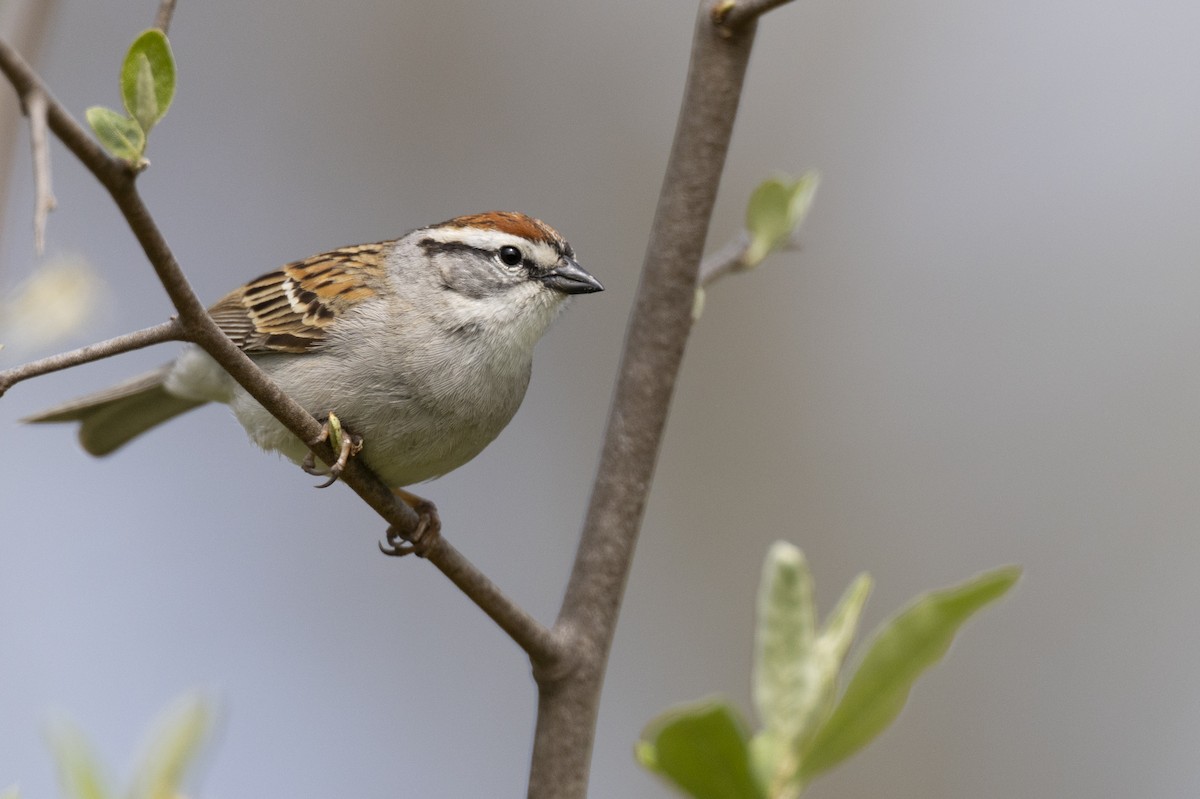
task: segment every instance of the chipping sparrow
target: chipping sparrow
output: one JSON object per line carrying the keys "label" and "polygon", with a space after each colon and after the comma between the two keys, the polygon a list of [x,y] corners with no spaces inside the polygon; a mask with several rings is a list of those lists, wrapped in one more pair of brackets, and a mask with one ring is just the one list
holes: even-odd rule
{"label": "chipping sparrow", "polygon": [[[361,457],[389,487],[396,489],[443,475],[473,458],[505,428],[523,399],[530,376],[533,348],[570,295],[602,291],[602,285],[576,262],[570,245],[547,224],[519,213],[493,212],[460,217],[413,231],[396,240],[343,248],[286,265],[237,289],[210,308],[212,319],[289,395],[317,417],[331,412],[363,442]],[[106,455],[146,430],[209,401],[228,403],[255,443],[302,463],[310,451],[200,349],[190,345],[175,361],[151,373],[26,419],[30,422],[81,422],[80,440],[91,455]],[[421,499],[397,490],[411,504]]]}

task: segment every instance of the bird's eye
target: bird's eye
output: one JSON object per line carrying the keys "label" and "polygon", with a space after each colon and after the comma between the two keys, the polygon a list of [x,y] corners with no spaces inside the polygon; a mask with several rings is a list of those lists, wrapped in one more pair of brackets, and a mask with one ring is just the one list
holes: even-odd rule
{"label": "bird's eye", "polygon": [[510,267],[516,266],[522,263],[523,259],[523,255],[521,251],[518,247],[511,245],[505,245],[500,248],[498,252],[501,262]]}

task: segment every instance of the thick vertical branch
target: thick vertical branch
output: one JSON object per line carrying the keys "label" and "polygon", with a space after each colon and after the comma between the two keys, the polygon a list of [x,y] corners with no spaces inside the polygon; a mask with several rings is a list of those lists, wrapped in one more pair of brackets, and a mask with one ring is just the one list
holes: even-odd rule
{"label": "thick vertical branch", "polygon": [[585,796],[590,759],[603,676],[681,360],[692,323],[691,313],[699,265],[736,114],[755,29],[753,18],[732,30],[715,25],[712,0],[705,0],[700,11],[681,111],[644,263],[640,288],[627,335],[625,350],[601,460],[580,547],[556,628],[576,649],[575,670],[569,673],[538,673],[539,705],[529,792],[531,799],[571,799]]}

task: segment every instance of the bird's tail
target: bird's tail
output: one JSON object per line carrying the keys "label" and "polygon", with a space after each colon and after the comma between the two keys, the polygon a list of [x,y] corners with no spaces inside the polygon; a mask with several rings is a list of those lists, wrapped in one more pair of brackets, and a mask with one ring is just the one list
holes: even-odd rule
{"label": "bird's tail", "polygon": [[107,455],[142,433],[178,415],[204,404],[204,401],[182,398],[167,391],[164,382],[170,367],[165,366],[155,371],[142,375],[106,390],[85,396],[22,420],[28,423],[80,422],[79,438],[85,450],[95,456]]}

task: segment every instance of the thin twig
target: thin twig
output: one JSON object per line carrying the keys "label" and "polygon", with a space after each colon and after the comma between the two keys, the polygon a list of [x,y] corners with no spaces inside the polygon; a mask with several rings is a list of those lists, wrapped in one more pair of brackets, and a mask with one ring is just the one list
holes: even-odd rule
{"label": "thin twig", "polygon": [[744,257],[750,245],[750,236],[743,230],[719,249],[705,257],[700,265],[698,282],[700,286],[706,288],[725,276],[734,272],[742,271],[747,268]]}
{"label": "thin twig", "polygon": [[46,103],[48,124],[50,129],[77,158],[107,187],[130,171],[126,164],[108,155],[103,149],[70,115],[55,99],[22,56],[5,41],[0,40],[0,69],[21,97],[28,96],[35,92],[42,94]]}
{"label": "thin twig", "polygon": [[726,0],[715,4],[712,9],[711,16],[712,21],[722,35],[728,36],[740,28],[754,21],[759,17],[769,11],[790,2],[790,0]]}
{"label": "thin twig", "polygon": [[[197,297],[135,186],[136,173],[129,165],[108,155],[51,95],[27,63],[6,43],[0,40],[0,69],[22,96],[36,89],[46,97],[48,126],[107,189],[134,234],[178,313],[178,322],[186,339],[193,342],[217,361],[224,370],[323,461],[333,463],[334,453],[321,436],[321,425],[297,403],[288,397],[262,370],[219,329]],[[432,561],[472,597],[497,604],[482,609],[499,620],[517,643],[539,659],[555,660],[556,639],[527,614],[514,612],[516,604],[504,597],[485,575],[447,545]],[[388,487],[359,459],[350,460],[340,478],[395,529],[407,534],[415,533],[420,519],[407,504],[397,500]]]}
{"label": "thin twig", "polygon": [[35,181],[35,201],[34,224],[35,253],[40,257],[45,252],[45,231],[49,212],[58,207],[52,188],[46,112],[46,97],[39,91],[35,90],[24,98],[25,109],[30,121],[30,135]]}
{"label": "thin twig", "polygon": [[157,13],[154,26],[159,29],[166,35],[175,9],[176,0],[162,0]]}
{"label": "thin twig", "polygon": [[[58,0],[10,0],[6,2],[0,1],[0,38],[6,38],[11,41],[32,60],[36,60],[50,26],[51,19],[58,4]],[[17,150],[16,145],[21,116],[19,108],[21,94],[14,97],[0,97],[0,222],[3,222],[3,212],[11,182],[12,168]]]}
{"label": "thin twig", "polygon": [[13,386],[24,380],[83,364],[96,361],[163,342],[184,340],[183,328],[175,319],[162,324],[31,362],[0,372],[0,397]]}
{"label": "thin twig", "polygon": [[[750,247],[750,235],[744,230],[720,248],[704,258],[699,269],[699,286],[706,288],[725,276],[735,273],[747,271],[757,267],[757,263],[752,265],[745,262],[745,256]],[[799,229],[798,228],[787,240],[770,253],[800,250]]]}

